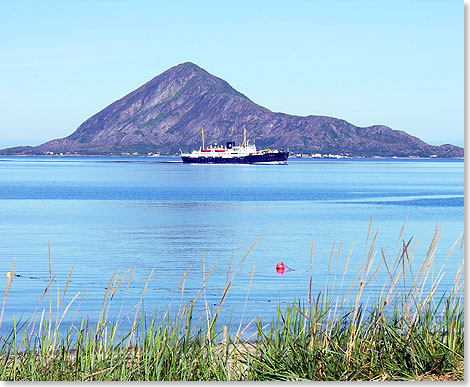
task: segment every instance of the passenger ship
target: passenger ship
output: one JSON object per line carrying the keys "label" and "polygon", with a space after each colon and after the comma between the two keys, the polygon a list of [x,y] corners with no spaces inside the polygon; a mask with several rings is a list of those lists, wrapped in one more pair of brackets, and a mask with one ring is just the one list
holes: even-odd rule
{"label": "passenger ship", "polygon": [[251,145],[246,139],[246,130],[244,127],[244,139],[241,146],[236,146],[234,141],[227,142],[225,148],[223,145],[217,146],[217,143],[213,148],[212,144],[208,149],[205,148],[204,139],[204,132],[202,129],[202,147],[198,150],[194,150],[190,153],[182,153],[181,156],[183,163],[211,163],[224,164],[228,163],[235,164],[252,164],[256,163],[271,164],[287,164],[287,160],[289,153],[277,150],[265,149],[261,150],[257,150],[255,144]]}

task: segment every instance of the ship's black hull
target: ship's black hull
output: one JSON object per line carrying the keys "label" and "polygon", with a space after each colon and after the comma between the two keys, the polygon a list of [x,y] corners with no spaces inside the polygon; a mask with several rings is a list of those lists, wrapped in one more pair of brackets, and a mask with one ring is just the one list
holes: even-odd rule
{"label": "ship's black hull", "polygon": [[258,155],[251,155],[239,157],[233,157],[227,158],[221,157],[196,157],[182,156],[183,163],[211,164],[244,164],[267,163],[286,163],[288,156],[289,152],[277,152],[275,153],[269,153]]}

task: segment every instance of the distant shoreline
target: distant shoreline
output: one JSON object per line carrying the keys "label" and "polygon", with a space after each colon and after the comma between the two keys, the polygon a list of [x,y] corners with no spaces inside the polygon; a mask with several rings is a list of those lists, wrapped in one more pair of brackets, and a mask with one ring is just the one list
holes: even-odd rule
{"label": "distant shoreline", "polygon": [[[289,157],[289,160],[362,160],[366,159],[367,160],[460,160],[464,161],[464,157],[422,157],[416,156],[400,157],[374,156],[370,157],[366,156],[357,156],[353,157],[345,157],[341,158],[325,157]],[[12,155],[0,154],[0,157],[31,157],[64,158],[74,158],[78,157],[87,158],[98,158],[96,157],[105,158],[146,158],[150,159],[155,158],[164,158],[179,159],[182,157],[175,155],[162,155],[158,156],[138,155],[85,155],[79,154],[57,155],[52,155],[22,154]]]}

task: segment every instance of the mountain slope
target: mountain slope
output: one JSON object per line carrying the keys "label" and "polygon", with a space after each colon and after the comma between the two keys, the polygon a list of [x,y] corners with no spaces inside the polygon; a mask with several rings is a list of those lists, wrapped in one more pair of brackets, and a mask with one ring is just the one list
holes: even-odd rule
{"label": "mountain slope", "polygon": [[47,151],[68,153],[99,154],[129,152],[175,152],[180,148],[188,151],[201,145],[201,128],[204,128],[206,144],[234,140],[241,143],[244,125],[250,138],[260,147],[282,148],[304,153],[349,153],[360,156],[429,156],[434,154],[440,157],[463,157],[463,149],[452,145],[432,146],[404,132],[379,125],[363,128],[355,126],[343,120],[324,116],[310,116],[302,117],[273,112],[256,104],[230,86],[227,82],[210,74],[193,63],[187,62],[171,68],[96,114],[79,126],[77,130],[67,137],[50,141],[37,147],[18,147],[0,151],[1,154],[29,153],[42,154]]}

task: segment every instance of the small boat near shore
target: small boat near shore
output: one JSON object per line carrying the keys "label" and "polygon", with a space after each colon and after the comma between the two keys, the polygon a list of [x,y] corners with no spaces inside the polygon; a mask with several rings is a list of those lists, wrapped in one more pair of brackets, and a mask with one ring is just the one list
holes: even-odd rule
{"label": "small boat near shore", "polygon": [[202,129],[202,147],[198,150],[194,150],[190,153],[181,153],[182,163],[215,164],[287,164],[287,160],[289,152],[267,149],[257,150],[255,143],[250,145],[246,137],[246,129],[244,129],[244,141],[240,146],[236,146],[234,141],[227,142],[225,146],[216,144],[205,149],[204,138],[204,132]]}

